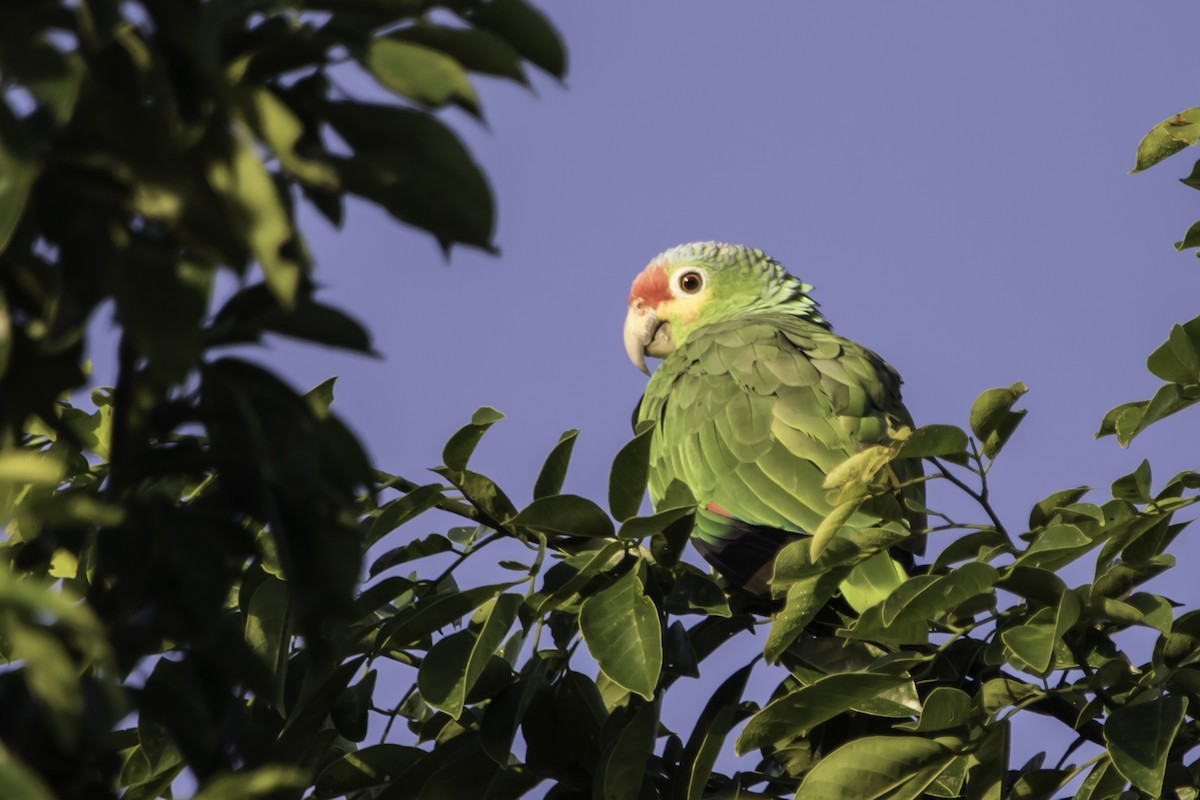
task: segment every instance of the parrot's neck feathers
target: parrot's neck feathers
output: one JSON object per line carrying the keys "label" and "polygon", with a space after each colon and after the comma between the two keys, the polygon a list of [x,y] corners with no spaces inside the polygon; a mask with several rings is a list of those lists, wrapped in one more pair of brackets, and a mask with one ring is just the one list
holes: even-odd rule
{"label": "parrot's neck feathers", "polygon": [[764,308],[783,312],[797,316],[816,324],[829,328],[829,323],[820,313],[818,303],[809,296],[808,292],[812,292],[812,286],[795,278],[781,269],[780,280],[772,281],[770,288],[763,293]]}

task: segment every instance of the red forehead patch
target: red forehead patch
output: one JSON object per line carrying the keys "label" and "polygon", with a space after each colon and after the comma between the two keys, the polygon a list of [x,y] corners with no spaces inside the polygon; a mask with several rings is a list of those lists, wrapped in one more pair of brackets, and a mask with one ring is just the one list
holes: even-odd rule
{"label": "red forehead patch", "polygon": [[661,302],[671,299],[672,296],[668,287],[667,274],[662,262],[655,261],[650,263],[633,281],[628,303],[632,304],[634,300],[640,298],[644,304],[650,307],[657,307]]}

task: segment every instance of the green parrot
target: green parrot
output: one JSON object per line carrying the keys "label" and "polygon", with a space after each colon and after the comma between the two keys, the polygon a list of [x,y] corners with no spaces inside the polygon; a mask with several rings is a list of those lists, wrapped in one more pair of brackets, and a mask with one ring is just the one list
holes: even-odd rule
{"label": "green parrot", "polygon": [[[821,485],[829,472],[865,445],[889,443],[889,431],[913,424],[901,400],[899,374],[875,353],[834,333],[809,293],[813,289],[759,250],[732,244],[708,242],[679,245],[656,257],[633,281],[624,328],[626,350],[633,363],[646,374],[646,356],[664,359],[650,379],[634,420],[657,422],[651,441],[649,487],[652,501],[658,506],[673,480],[684,482],[700,504],[692,541],[706,560],[729,582],[759,595],[768,593],[774,558],[785,545],[815,531],[833,507]],[[921,477],[919,461],[905,460],[891,464],[899,482]],[[896,584],[907,576],[896,561],[881,553],[886,581]],[[905,487],[904,496],[923,502],[923,485],[919,482]],[[907,551],[919,551],[924,537],[913,537],[903,543]],[[911,569],[911,552],[893,554]],[[924,520],[912,513],[911,529],[924,528]]]}

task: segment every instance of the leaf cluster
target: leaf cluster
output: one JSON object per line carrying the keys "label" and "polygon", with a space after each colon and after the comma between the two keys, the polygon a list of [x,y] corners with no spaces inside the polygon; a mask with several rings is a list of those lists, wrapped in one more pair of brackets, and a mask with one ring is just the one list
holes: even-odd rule
{"label": "leaf cluster", "polygon": [[[364,503],[373,503],[377,477],[357,439],[330,409],[333,382],[302,394],[252,359],[253,345],[270,334],[371,355],[371,336],[354,318],[319,301],[297,214],[305,202],[339,226],[347,196],[369,200],[443,244],[493,249],[494,201],[485,177],[460,140],[434,113],[451,105],[481,117],[475,75],[527,83],[530,66],[562,76],[565,57],[556,32],[525,0],[483,2],[160,0],[33,1],[6,9],[0,31],[0,525],[0,657],[0,795],[16,797],[169,797],[180,775],[210,798],[300,796],[323,770],[362,740],[374,684],[363,629],[405,590],[360,593]],[[115,385],[94,391],[89,411],[67,399],[86,379],[89,321],[110,309],[119,331]]]}

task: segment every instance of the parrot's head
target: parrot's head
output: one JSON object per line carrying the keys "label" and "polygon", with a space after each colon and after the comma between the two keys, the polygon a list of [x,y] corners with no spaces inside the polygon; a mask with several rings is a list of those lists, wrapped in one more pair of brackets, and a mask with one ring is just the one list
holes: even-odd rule
{"label": "parrot's head", "polygon": [[645,356],[664,358],[685,342],[690,333],[708,324],[755,312],[773,310],[797,315],[817,324],[828,326],[808,293],[812,287],[789,274],[779,263],[759,250],[727,243],[703,242],[677,246],[655,257],[632,283],[624,329],[624,340],[628,356],[638,368],[647,373]]}

